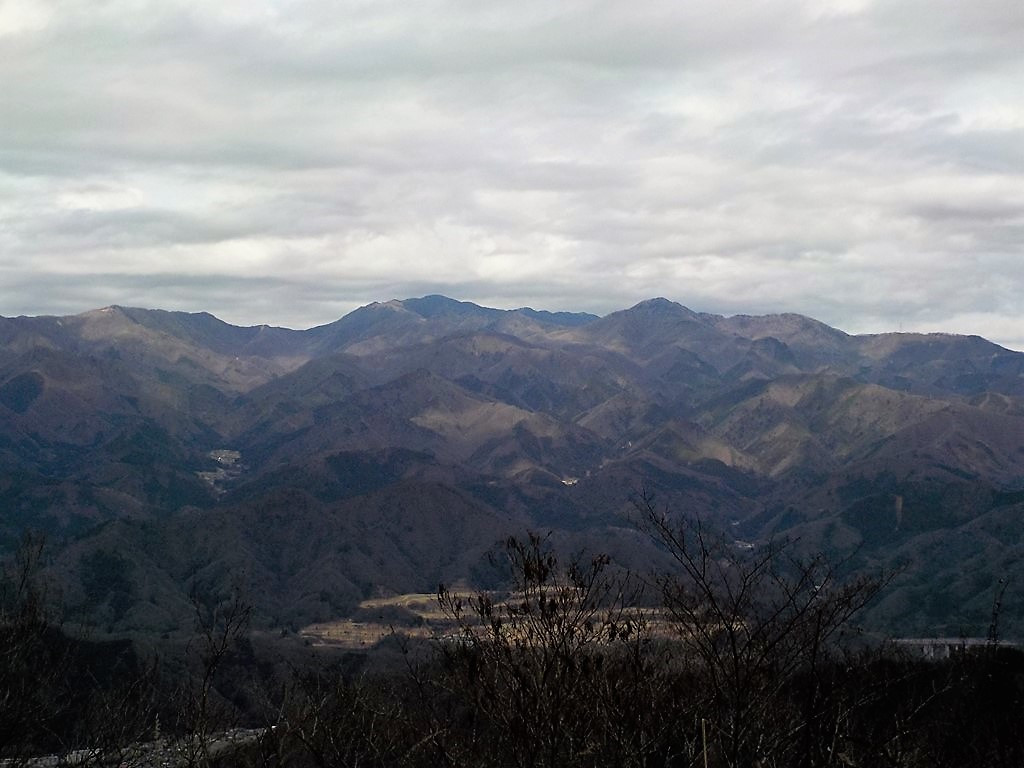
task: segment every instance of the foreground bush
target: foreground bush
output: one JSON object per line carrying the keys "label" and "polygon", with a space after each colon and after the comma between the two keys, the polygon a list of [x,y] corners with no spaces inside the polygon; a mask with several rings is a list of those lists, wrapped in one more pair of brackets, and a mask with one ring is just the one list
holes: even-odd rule
{"label": "foreground bush", "polygon": [[[691,766],[695,768],[952,767],[1024,766],[1024,654],[994,644],[935,663],[878,647],[855,650],[841,637],[851,618],[882,584],[876,580],[845,580],[825,559],[792,557],[785,547],[740,550],[693,523],[671,523],[647,506],[648,524],[677,564],[676,570],[641,580],[617,570],[604,556],[559,559],[540,536],[508,540],[501,556],[511,576],[505,592],[458,593],[442,586],[437,597],[455,629],[427,647],[404,644],[403,667],[373,674],[333,666],[299,665],[272,675],[255,656],[245,633],[248,610],[237,594],[196,603],[196,636],[191,657],[174,680],[160,680],[158,666],[123,667],[117,675],[89,672],[78,657],[98,651],[68,640],[49,619],[42,593],[32,578],[34,550],[6,573],[0,606],[0,756],[10,765],[31,764],[31,755],[89,747],[87,763],[129,762],[131,743],[153,736],[153,723],[164,723],[162,763],[191,766],[508,766]],[[253,729],[226,746],[220,732],[239,722]]]}

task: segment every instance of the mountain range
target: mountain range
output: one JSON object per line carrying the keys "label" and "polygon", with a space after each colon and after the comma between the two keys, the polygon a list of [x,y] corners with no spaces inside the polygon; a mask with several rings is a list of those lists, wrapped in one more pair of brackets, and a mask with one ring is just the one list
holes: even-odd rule
{"label": "mountain range", "polygon": [[440,580],[482,585],[493,578],[487,555],[496,541],[528,529],[546,531],[566,550],[606,551],[626,567],[641,569],[660,563],[658,549],[636,525],[636,495],[651,495],[660,507],[707,521],[742,546],[784,536],[805,552],[825,551],[854,570],[891,569],[896,576],[863,621],[878,632],[908,635],[985,634],[1001,580],[1008,585],[999,622],[1005,632],[1024,631],[1024,357],[976,336],[899,333],[855,336],[798,314],[724,317],[656,298],[608,315],[493,309],[436,296],[367,305],[330,324],[306,330],[231,326],[210,315],[111,306],[75,316],[0,318],[0,550],[13,551],[26,528],[45,532],[51,543],[52,571],[70,612],[116,631],[175,632],[188,622],[188,591],[242,585],[252,597],[259,622],[287,628],[346,615],[371,594],[432,590]]}

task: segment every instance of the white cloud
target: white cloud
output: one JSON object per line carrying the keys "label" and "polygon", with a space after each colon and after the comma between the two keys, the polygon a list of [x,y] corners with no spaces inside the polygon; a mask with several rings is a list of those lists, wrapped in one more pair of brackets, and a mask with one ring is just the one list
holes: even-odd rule
{"label": "white cloud", "polygon": [[38,32],[46,28],[52,17],[52,10],[44,3],[33,2],[32,0],[0,0],[0,38]]}
{"label": "white cloud", "polygon": [[559,3],[287,1],[204,3],[164,0],[0,2],[0,314],[77,311],[113,302],[211,311],[233,321],[301,326],[330,321],[359,303],[433,290],[505,305],[606,312],[658,293],[713,312],[800,311],[851,330],[879,330],[913,322],[1019,343],[1024,196],[1024,116],[1015,93],[1024,79],[1024,19],[1015,0],[861,0],[627,4],[582,0]]}

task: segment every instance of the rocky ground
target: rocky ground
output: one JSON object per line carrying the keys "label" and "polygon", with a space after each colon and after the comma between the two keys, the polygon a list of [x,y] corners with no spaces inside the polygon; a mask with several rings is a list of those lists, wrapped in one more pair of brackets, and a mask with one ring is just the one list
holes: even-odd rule
{"label": "rocky ground", "polygon": [[20,759],[7,759],[0,762],[2,768],[63,768],[73,766],[116,766],[120,768],[182,768],[207,763],[231,763],[231,757],[256,744],[267,731],[263,729],[238,729],[212,734],[206,739],[205,752],[199,740],[161,739],[135,744],[128,747],[116,749],[82,749],[63,753]]}

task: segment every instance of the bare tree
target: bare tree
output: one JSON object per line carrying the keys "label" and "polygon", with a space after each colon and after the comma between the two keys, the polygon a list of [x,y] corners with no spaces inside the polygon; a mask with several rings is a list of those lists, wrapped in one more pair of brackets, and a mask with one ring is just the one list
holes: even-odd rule
{"label": "bare tree", "polygon": [[235,587],[227,599],[204,596],[195,587],[190,594],[194,612],[196,633],[189,649],[196,649],[195,658],[198,662],[198,670],[190,669],[182,693],[179,713],[183,734],[178,744],[178,751],[188,766],[206,766],[210,764],[210,733],[215,728],[223,728],[227,724],[228,714],[220,704],[215,685],[225,659],[245,633],[249,623],[251,605],[243,599],[240,588]]}
{"label": "bare tree", "polygon": [[525,540],[509,538],[504,553],[512,574],[512,586],[504,596],[486,592],[466,595],[441,587],[438,596],[441,607],[456,624],[456,632],[441,643],[449,688],[468,699],[461,733],[477,735],[462,743],[467,752],[450,755],[455,763],[531,766],[608,765],[644,765],[663,745],[664,730],[672,719],[652,708],[656,701],[647,698],[662,678],[654,655],[647,650],[646,617],[636,609],[638,582],[611,569],[607,555],[575,559],[563,566],[542,537],[531,533]]}
{"label": "bare tree", "polygon": [[696,672],[705,682],[702,701],[714,763],[727,766],[795,766],[828,765],[835,757],[830,745],[845,710],[825,695],[820,672],[838,635],[886,582],[883,578],[861,576],[844,580],[835,564],[821,554],[800,558],[787,543],[769,542],[751,549],[709,529],[697,518],[674,519],[645,495],[637,503],[645,527],[673,558],[675,569],[657,578],[666,611],[674,623],[677,637],[697,666]]}
{"label": "bare tree", "polygon": [[282,722],[270,732],[279,764],[311,765],[320,768],[356,768],[360,766],[383,766],[400,765],[405,744],[404,713],[400,698],[385,680],[346,679],[340,670],[320,671],[296,675],[289,689]]}
{"label": "bare tree", "polygon": [[9,761],[22,759],[33,752],[57,747],[59,740],[53,729],[69,706],[70,696],[65,686],[72,659],[72,650],[52,618],[46,585],[40,575],[43,561],[44,541],[42,537],[29,534],[24,539],[11,560],[5,564],[0,579],[0,757]]}

